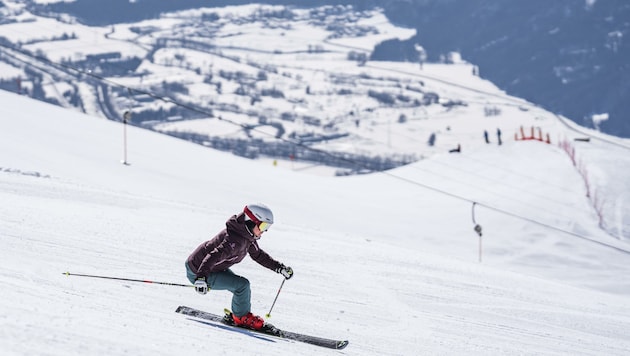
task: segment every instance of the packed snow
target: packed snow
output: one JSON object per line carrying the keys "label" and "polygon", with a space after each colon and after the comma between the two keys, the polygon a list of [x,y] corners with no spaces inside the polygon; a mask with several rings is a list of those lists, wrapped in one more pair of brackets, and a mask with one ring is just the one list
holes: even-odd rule
{"label": "packed snow", "polygon": [[[630,280],[630,249],[626,237],[619,240],[602,231],[582,178],[566,153],[555,144],[507,139],[501,146],[494,144],[455,154],[444,153],[392,171],[358,176],[334,177],[309,174],[263,160],[253,161],[138,128],[127,126],[129,165],[122,165],[124,126],[0,91],[0,289],[0,349],[3,355],[107,355],[240,354],[265,355],[404,355],[427,354],[456,355],[540,354],[623,355],[630,351]],[[67,272],[187,284],[183,262],[198,244],[211,237],[248,202],[263,202],[272,208],[277,221],[259,242],[266,251],[295,270],[295,276],[284,285],[269,321],[280,328],[330,338],[349,339],[350,345],[340,352],[206,323],[173,312],[180,304],[218,313],[231,304],[229,291],[211,291],[202,297],[191,288],[68,276]],[[578,148],[603,177],[622,188],[628,174],[625,141],[616,146],[594,139]],[[283,278],[248,259],[232,269],[252,281],[252,311],[262,316],[268,312]],[[482,241],[473,230],[473,201],[475,221],[483,227]]]}
{"label": "packed snow", "polygon": [[[262,42],[285,51],[304,49],[307,38],[318,44],[327,34],[297,22],[292,30],[268,30],[261,42],[260,25],[226,25],[225,32],[234,34],[216,39],[225,53],[277,64],[304,77],[314,92],[329,85],[329,76],[348,74],[360,88],[403,82],[405,90],[421,84],[455,106],[430,105],[409,109],[379,106],[360,128],[353,120],[337,124],[351,136],[317,146],[330,152],[380,152],[412,154],[422,159],[391,171],[333,178],[335,168],[272,157],[249,160],[161,134],[50,105],[0,90],[0,354],[5,355],[180,355],[204,353],[215,355],[542,355],[627,355],[630,351],[630,208],[630,142],[580,127],[519,98],[511,97],[471,72],[472,64],[418,64],[371,61],[360,67],[345,58],[348,47],[368,52],[382,39],[411,36],[414,32],[391,25],[381,13],[360,20],[360,25],[379,27],[379,35],[326,40],[325,45],[345,50],[311,57],[252,51]],[[231,293],[213,290],[203,297],[187,287],[70,276],[65,272],[181,284],[188,284],[183,263],[198,244],[217,234],[229,217],[251,202],[262,202],[273,208],[276,222],[259,243],[273,257],[294,269],[296,275],[284,285],[268,321],[283,329],[351,342],[345,350],[335,351],[206,322],[174,313],[180,304],[219,314],[230,305]],[[141,55],[147,50],[129,43],[131,23],[110,28],[94,28],[20,12],[23,21],[0,26],[1,33],[14,40],[31,40],[46,32],[53,37],[77,31],[80,38],[52,45],[36,41],[29,48],[42,50],[53,60],[109,50]],[[205,63],[202,54],[180,48],[162,48],[140,66],[159,79],[178,78],[201,100],[209,101],[208,92],[189,72],[169,65],[175,55]],[[248,259],[232,269],[252,282],[252,312],[262,316],[268,313],[283,278]],[[229,137],[245,134],[235,123],[254,119],[241,114],[224,112],[223,119],[175,120],[156,124],[153,130],[197,132]],[[285,110],[330,112],[332,117],[371,106],[357,96],[348,101],[333,97]],[[141,23],[169,31],[187,18],[200,17],[196,9]],[[211,61],[218,69],[247,70],[245,66],[218,56]],[[61,101],[69,84],[47,79]],[[0,62],[2,76],[19,77],[21,71]],[[220,9],[228,14],[255,11],[260,5]],[[98,100],[84,96],[85,112],[98,112]],[[295,84],[277,75],[272,82],[290,89]],[[140,84],[127,78],[114,78],[117,83],[135,87]],[[406,123],[393,123],[403,112],[410,115]],[[437,145],[426,144],[431,133],[438,134]],[[82,92],[92,93],[88,83],[79,83]],[[483,141],[483,130],[490,130],[489,144]],[[503,129],[502,144],[498,145],[497,128]],[[6,2],[11,9],[23,6],[18,2]],[[448,153],[459,144],[462,152]]]}

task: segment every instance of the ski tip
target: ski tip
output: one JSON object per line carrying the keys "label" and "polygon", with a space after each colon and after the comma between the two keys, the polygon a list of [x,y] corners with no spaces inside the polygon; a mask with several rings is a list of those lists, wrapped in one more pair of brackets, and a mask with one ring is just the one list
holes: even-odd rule
{"label": "ski tip", "polygon": [[348,339],[343,341],[339,341],[336,346],[336,349],[344,349],[349,343]]}

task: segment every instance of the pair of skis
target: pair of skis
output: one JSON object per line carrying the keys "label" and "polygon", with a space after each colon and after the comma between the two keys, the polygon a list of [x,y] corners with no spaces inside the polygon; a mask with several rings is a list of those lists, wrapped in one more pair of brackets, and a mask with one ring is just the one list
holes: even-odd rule
{"label": "pair of skis", "polygon": [[[337,340],[329,339],[308,335],[282,330],[270,324],[265,323],[262,329],[256,330],[246,329],[251,331],[284,339],[297,341],[309,344],[332,349],[343,349],[350,343],[346,340]],[[237,327],[234,323],[230,311],[226,309],[224,316],[221,316],[185,306],[179,306],[175,311],[179,313],[197,318],[225,324],[230,326]]]}

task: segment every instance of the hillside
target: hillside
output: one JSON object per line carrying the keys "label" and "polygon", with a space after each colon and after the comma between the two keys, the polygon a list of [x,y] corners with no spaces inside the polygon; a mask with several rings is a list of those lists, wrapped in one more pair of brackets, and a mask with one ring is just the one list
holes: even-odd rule
{"label": "hillside", "polygon": [[[623,0],[599,1],[557,1],[551,4],[543,0],[515,3],[493,0],[475,0],[449,1],[435,0],[387,1],[327,0],[312,1],[266,0],[266,4],[319,9],[327,5],[331,8],[352,8],[358,12],[382,9],[389,22],[416,30],[416,34],[408,38],[393,36],[366,52],[370,60],[404,61],[417,62],[418,54],[415,49],[419,45],[423,45],[428,61],[443,62],[452,51],[459,52],[467,60],[478,66],[481,75],[512,95],[524,98],[555,113],[564,115],[579,124],[621,137],[630,136],[630,124],[624,98],[628,96],[628,68],[629,48],[624,40],[628,33],[627,17],[630,6]],[[46,17],[53,16],[66,21],[70,18],[89,26],[111,27],[126,23],[137,23],[180,10],[197,9],[208,4],[198,0],[158,3],[147,1],[112,0],[101,4],[86,0],[69,1],[47,0],[37,0],[26,2],[3,1],[10,7],[27,7],[28,11]],[[213,1],[215,7],[256,3],[251,1]],[[290,23],[295,20],[291,11],[283,10],[275,13],[278,18]],[[340,19],[332,25],[337,28],[349,27],[354,19]],[[4,13],[3,23],[11,23],[15,18],[10,14]],[[6,38],[12,42],[16,33],[10,33]],[[45,34],[33,38],[39,42]],[[33,66],[31,70],[41,70],[40,66]],[[209,16],[208,21],[213,22],[217,18]],[[41,46],[47,54],[49,46]],[[7,85],[14,89],[15,82]]]}
{"label": "hillside", "polygon": [[[3,11],[12,20],[0,26],[0,35],[10,41],[2,47],[6,81],[5,89],[14,89],[33,97],[114,121],[123,121],[126,111],[133,125],[157,131],[246,157],[287,160],[334,168],[331,172],[342,175],[393,168],[462,146],[463,151],[484,145],[484,130],[494,137],[498,128],[506,138],[513,137],[521,128],[541,127],[557,141],[555,133],[546,129],[556,120],[526,101],[503,94],[493,84],[474,75],[474,65],[466,62],[416,64],[367,60],[376,44],[391,38],[406,39],[414,35],[416,31],[391,24],[380,9],[360,11],[350,7],[334,6],[300,9],[263,5],[196,9],[162,14],[160,18],[100,27],[84,25],[72,19],[46,17],[21,3],[13,3]],[[475,125],[454,124],[467,116]]]}
{"label": "hillside", "polygon": [[498,0],[412,0],[408,1],[391,1],[384,5],[386,14],[392,22],[417,29],[417,35],[397,46],[385,46],[375,50],[376,58],[393,60],[392,54],[399,60],[414,58],[413,47],[418,43],[424,46],[430,60],[436,60],[452,51],[457,51],[467,60],[479,65],[481,75],[512,95],[524,98],[553,112],[564,115],[580,125],[621,137],[630,137],[630,123],[626,99],[630,94],[630,68],[627,64],[630,58],[630,48],[626,40],[630,27],[630,4],[624,0],[586,1],[559,0],[552,2],[537,0],[509,2]]}
{"label": "hillside", "polygon": [[[0,90],[0,288],[0,349],[3,355],[164,355],[183,354],[328,355],[332,351],[257,335],[175,314],[178,304],[218,313],[230,303],[230,293],[219,290],[200,297],[191,288],[65,276],[69,272],[186,284],[184,261],[198,244],[210,238],[247,202],[263,202],[273,209],[276,222],[259,243],[269,254],[295,269],[295,277],[285,283],[269,322],[288,330],[351,341],[343,355],[538,355],[542,354],[625,355],[630,347],[630,308],[626,300],[630,292],[630,217],[630,141],[586,129],[522,99],[510,96],[474,73],[475,65],[462,60],[419,64],[366,60],[364,55],[385,38],[409,39],[415,31],[390,24],[383,12],[335,6],[306,10],[257,5],[169,12],[160,17],[100,27],[86,25],[67,17],[47,17],[26,2],[2,1],[0,35],[0,67],[6,85],[20,85],[19,95]],[[267,314],[283,278],[247,258],[233,270],[251,280],[253,313]],[[125,111],[132,114],[129,126],[122,123]],[[291,27],[280,20],[293,15]]]}
{"label": "hillside", "polygon": [[[630,310],[627,303],[628,248],[602,232],[586,198],[581,180],[565,153],[555,146],[534,141],[505,143],[503,147],[489,146],[462,155],[442,155],[385,173],[338,178],[317,176],[238,157],[129,126],[129,166],[120,164],[123,125],[87,116],[0,91],[0,127],[4,137],[0,142],[0,242],[1,324],[0,345],[5,355],[24,355],[45,352],[52,355],[83,354],[182,354],[204,350],[215,354],[306,355],[331,353],[309,346],[254,336],[181,317],[173,311],[180,303],[216,312],[229,304],[228,292],[213,291],[203,298],[190,289],[63,276],[64,271],[185,283],[183,261],[197,244],[213,235],[228,217],[250,201],[263,201],[274,208],[277,221],[261,242],[263,249],[295,269],[295,277],[285,284],[271,319],[277,326],[322,336],[348,338],[351,344],[341,353],[353,355],[461,354],[624,354],[630,346],[626,331],[630,325]],[[252,281],[254,312],[265,314],[280,284],[280,277],[248,260],[234,269]],[[470,217],[471,204],[433,189],[480,201],[483,206],[505,209],[533,220],[554,225],[558,230],[479,206],[475,217],[484,229],[483,262],[479,264],[477,240]]]}

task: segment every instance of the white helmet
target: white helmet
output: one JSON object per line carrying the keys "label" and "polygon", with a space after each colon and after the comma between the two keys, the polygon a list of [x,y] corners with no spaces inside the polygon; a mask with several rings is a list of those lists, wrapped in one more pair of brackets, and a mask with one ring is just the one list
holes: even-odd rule
{"label": "white helmet", "polygon": [[249,204],[244,207],[243,211],[245,215],[245,221],[252,220],[256,225],[260,225],[262,223],[266,223],[266,225],[270,225],[274,223],[273,215],[272,211],[264,204],[257,203],[255,204]]}

